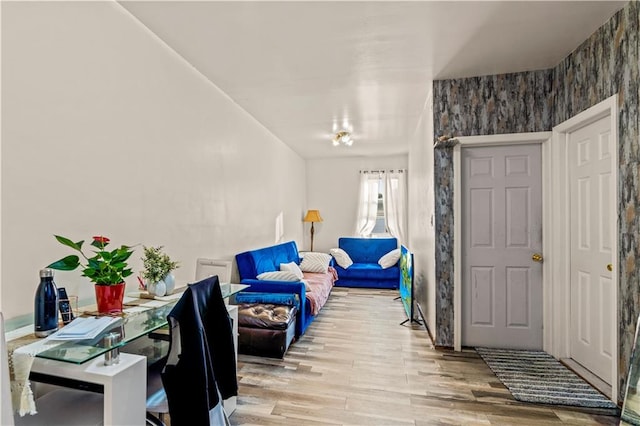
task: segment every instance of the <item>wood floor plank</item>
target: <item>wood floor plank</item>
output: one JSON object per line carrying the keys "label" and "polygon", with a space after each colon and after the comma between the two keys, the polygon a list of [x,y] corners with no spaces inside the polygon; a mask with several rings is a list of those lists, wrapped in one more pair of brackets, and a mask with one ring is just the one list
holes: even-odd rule
{"label": "wood floor plank", "polygon": [[538,425],[617,425],[620,419],[595,412],[587,413],[575,408],[530,404],[516,401],[475,351],[435,350],[423,325],[412,323],[400,324],[407,318],[396,291],[367,289],[334,288],[328,302],[303,336],[292,345],[283,359],[239,355],[238,376],[240,385],[237,409],[230,419],[232,425]]}

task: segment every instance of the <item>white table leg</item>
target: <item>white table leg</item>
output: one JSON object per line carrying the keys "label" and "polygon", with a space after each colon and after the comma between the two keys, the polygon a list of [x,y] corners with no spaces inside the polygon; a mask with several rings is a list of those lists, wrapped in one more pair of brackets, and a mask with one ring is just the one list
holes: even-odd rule
{"label": "white table leg", "polygon": [[[232,320],[233,324],[233,332],[235,353],[236,363],[237,365],[237,360],[238,352],[237,354],[238,338],[238,309],[236,305],[227,305],[226,307],[229,314]],[[223,401],[223,405],[225,413],[229,416],[235,411],[237,404],[237,397],[233,396]]]}
{"label": "white table leg", "polygon": [[104,426],[144,425],[146,417],[146,358],[143,356],[125,353],[120,353],[120,363],[109,366],[104,366],[104,357],[100,356],[93,360],[83,364],[74,364],[40,358],[35,358],[32,368],[32,372],[73,379],[103,385],[104,389]]}

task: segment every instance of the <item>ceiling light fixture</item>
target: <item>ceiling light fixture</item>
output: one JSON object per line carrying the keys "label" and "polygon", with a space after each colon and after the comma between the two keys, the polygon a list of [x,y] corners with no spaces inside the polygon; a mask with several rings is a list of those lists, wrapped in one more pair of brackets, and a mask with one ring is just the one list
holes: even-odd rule
{"label": "ceiling light fixture", "polygon": [[344,130],[337,132],[334,136],[332,140],[333,142],[333,146],[338,146],[341,144],[348,146],[351,146],[353,143],[350,132],[346,131],[347,130]]}

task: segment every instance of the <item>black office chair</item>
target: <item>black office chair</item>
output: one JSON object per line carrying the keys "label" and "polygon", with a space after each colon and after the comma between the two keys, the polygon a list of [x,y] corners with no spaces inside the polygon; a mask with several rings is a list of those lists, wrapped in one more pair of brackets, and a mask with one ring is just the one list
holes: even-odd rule
{"label": "black office chair", "polygon": [[157,364],[150,366],[148,376],[147,411],[160,414],[160,422],[168,409],[172,426],[193,424],[204,425],[220,425],[229,424],[222,405],[222,400],[237,395],[238,389],[235,362],[234,342],[231,321],[222,297],[218,276],[212,276],[190,285],[168,315],[170,343],[167,357]]}

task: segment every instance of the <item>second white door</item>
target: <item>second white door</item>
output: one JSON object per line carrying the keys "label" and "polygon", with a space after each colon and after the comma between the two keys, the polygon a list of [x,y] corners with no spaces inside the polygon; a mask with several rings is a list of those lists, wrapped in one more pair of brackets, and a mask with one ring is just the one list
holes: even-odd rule
{"label": "second white door", "polygon": [[612,383],[612,360],[615,338],[613,333],[615,317],[615,291],[612,276],[612,256],[615,228],[615,207],[611,205],[616,186],[612,178],[612,156],[616,155],[611,135],[610,118],[606,116],[569,134],[569,169],[571,222],[570,299],[571,318],[570,349],[572,358],[609,384]]}

